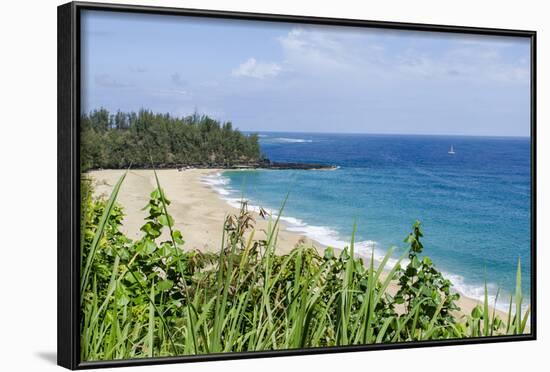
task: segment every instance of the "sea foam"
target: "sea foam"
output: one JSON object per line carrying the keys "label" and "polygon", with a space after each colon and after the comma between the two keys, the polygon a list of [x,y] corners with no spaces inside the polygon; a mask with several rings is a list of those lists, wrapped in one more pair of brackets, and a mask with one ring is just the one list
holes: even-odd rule
{"label": "sea foam", "polygon": [[[327,226],[313,225],[309,224],[298,218],[290,216],[281,216],[279,220],[284,223],[286,230],[297,233],[317,242],[324,246],[329,246],[341,250],[350,246],[350,241],[343,238],[339,232]],[[217,172],[212,174],[202,177],[201,182],[217,193],[226,202],[232,207],[236,208],[240,208],[242,202],[247,201],[249,210],[258,213],[261,208],[275,218],[277,217],[277,211],[254,204],[250,200],[236,197],[237,191],[230,187],[230,180],[220,172]],[[375,262],[380,262],[384,257],[386,253],[375,240],[363,240],[354,243],[354,248],[356,255],[368,260],[372,257],[374,257]],[[388,261],[387,266],[390,267],[397,262],[397,258],[391,257]]]}
{"label": "sea foam", "polygon": [[314,141],[310,139],[308,139],[290,138],[284,137],[276,137],[278,138],[274,138],[267,140],[271,142],[288,143],[311,143]]}
{"label": "sea foam", "polygon": [[[349,240],[344,239],[340,233],[334,229],[327,226],[311,225],[300,219],[290,216],[281,216],[280,220],[284,223],[286,230],[300,234],[323,245],[342,250],[350,245]],[[237,197],[238,192],[230,187],[230,179],[224,176],[221,171],[201,177],[201,182],[209,187],[218,194],[226,202],[232,207],[240,208],[242,201],[247,201],[249,210],[259,213],[261,209],[259,205],[252,204],[250,200]],[[453,283],[453,289],[461,295],[480,301],[484,301],[484,286],[467,282],[463,276],[444,271],[443,275]],[[378,242],[371,240],[364,240],[353,243],[356,256],[362,257],[367,262],[374,256],[374,263],[380,263],[386,255],[386,251]],[[494,306],[498,287],[493,283],[487,283],[489,305]],[[509,297],[500,296],[497,300],[496,309],[507,313],[509,304]],[[398,262],[397,256],[403,253],[395,251],[386,264],[386,268],[390,268]],[[262,208],[276,219],[277,211],[267,208]],[[405,258],[401,262],[402,267],[410,262]],[[523,311],[527,310],[527,305],[523,305]]]}

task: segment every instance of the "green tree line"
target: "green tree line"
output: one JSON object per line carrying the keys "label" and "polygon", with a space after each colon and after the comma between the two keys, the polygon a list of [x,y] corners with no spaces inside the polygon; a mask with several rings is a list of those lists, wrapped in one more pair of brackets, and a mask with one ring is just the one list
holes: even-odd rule
{"label": "green tree line", "polygon": [[190,165],[197,166],[226,166],[256,163],[262,158],[256,134],[247,135],[234,128],[231,122],[221,122],[204,115],[195,114],[184,117],[175,117],[168,114],[159,114],[146,110],[125,113],[119,111],[113,114],[103,108],[81,116],[81,171],[102,168],[150,167],[151,161],[158,167],[166,167]]}

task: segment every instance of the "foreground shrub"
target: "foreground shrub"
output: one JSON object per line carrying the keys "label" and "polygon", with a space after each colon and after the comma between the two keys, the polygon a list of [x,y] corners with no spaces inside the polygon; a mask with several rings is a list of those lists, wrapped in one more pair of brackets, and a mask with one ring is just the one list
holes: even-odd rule
{"label": "foreground shrub", "polygon": [[329,247],[320,254],[316,248],[301,242],[288,254],[276,255],[279,220],[283,207],[274,218],[262,210],[260,216],[269,220],[268,228],[260,239],[255,228],[255,216],[249,212],[246,202],[242,202],[239,214],[226,217],[219,253],[208,253],[185,249],[184,235],[174,228],[174,221],[168,212],[170,204],[158,182],[145,208],[148,212],[138,241],[132,241],[120,232],[123,215],[122,208],[115,203],[124,175],[116,185],[109,200],[93,200],[88,190],[82,201],[81,350],[81,360],[98,360],[315,347],[486,336],[497,334],[524,333],[529,310],[522,317],[521,277],[518,270],[518,287],[515,298],[516,310],[513,315],[511,299],[508,318],[505,322],[490,312],[486,294],[484,304],[462,318],[457,318],[459,295],[451,291],[452,283],[439,272],[428,257],[419,257],[423,250],[421,224],[416,222],[406,240],[410,248],[392,266],[387,265],[395,249],[390,249],[380,263],[375,264],[373,254],[367,263],[355,254],[353,235],[349,246],[339,252]]}

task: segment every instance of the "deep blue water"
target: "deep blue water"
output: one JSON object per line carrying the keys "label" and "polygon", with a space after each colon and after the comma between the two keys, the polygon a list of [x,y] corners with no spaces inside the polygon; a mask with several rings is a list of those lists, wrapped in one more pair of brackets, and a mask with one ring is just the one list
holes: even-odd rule
{"label": "deep blue water", "polygon": [[[353,224],[357,221],[357,240],[364,254],[368,254],[368,247],[374,244],[379,253],[391,246],[405,247],[403,240],[416,219],[421,220],[424,231],[424,253],[432,258],[436,265],[448,274],[459,290],[471,296],[481,297],[484,279],[494,294],[499,286],[504,293],[513,292],[518,258],[521,258],[524,290],[527,298],[530,287],[530,144],[529,138],[499,138],[477,137],[290,133],[261,133],[260,142],[263,153],[273,161],[307,162],[337,165],[339,169],[332,171],[224,171],[226,197],[238,197],[242,194],[254,204],[277,210],[288,191],[290,195],[284,214],[291,228],[328,244],[344,244],[350,237]],[[447,154],[452,144],[455,155]]]}

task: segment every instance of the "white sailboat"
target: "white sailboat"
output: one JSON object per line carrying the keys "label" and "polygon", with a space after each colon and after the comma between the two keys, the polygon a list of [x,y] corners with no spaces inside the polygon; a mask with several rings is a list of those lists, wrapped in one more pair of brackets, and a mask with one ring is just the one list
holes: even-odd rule
{"label": "white sailboat", "polygon": [[455,153],[453,146],[454,145],[451,145],[450,150],[449,149],[448,154],[454,155]]}

